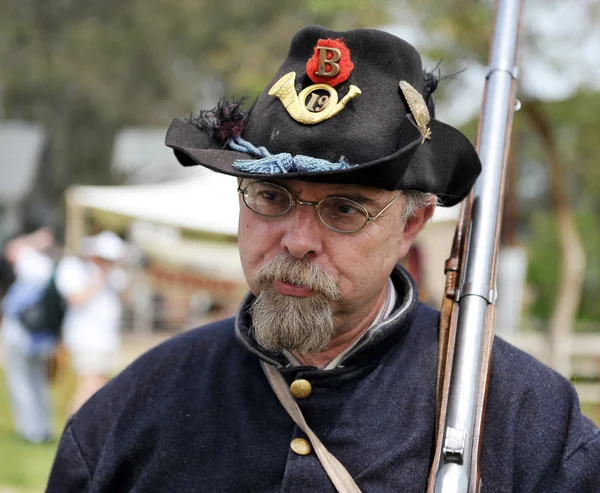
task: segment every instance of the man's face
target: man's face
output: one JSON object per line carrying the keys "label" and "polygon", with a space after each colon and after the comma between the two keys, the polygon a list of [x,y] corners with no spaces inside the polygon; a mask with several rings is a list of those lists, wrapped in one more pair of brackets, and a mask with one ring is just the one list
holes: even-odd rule
{"label": "man's face", "polygon": [[[402,216],[406,200],[402,196],[387,209],[376,221],[368,223],[361,231],[351,234],[343,234],[330,230],[320,221],[315,207],[297,205],[285,215],[275,218],[265,218],[253,212],[240,201],[239,246],[243,269],[251,291],[261,299],[261,291],[267,291],[273,307],[285,305],[285,311],[298,310],[297,323],[311,324],[303,318],[307,311],[329,308],[332,316],[329,338],[349,331],[364,321],[384,298],[388,278],[395,265],[406,253],[426,220],[430,217],[432,210],[423,209],[412,219],[403,223]],[[293,197],[304,201],[315,202],[329,196],[341,196],[353,199],[365,206],[372,217],[376,215],[399,194],[363,186],[323,184],[284,180],[276,182],[289,190]],[[285,269],[293,265],[317,267],[316,289],[310,289],[312,281],[304,281],[310,275],[301,270],[292,276],[285,275]],[[321,287],[318,280],[320,274],[324,274],[325,287]],[[298,331],[312,331],[310,327],[297,327]],[[254,311],[263,310],[263,305],[259,304]],[[250,182],[244,179],[241,189]],[[310,353],[322,349],[311,347]],[[334,292],[327,287],[332,281]],[[266,269],[269,274],[266,278],[262,274]],[[328,292],[323,298],[321,290]],[[283,312],[280,317],[289,319]],[[271,318],[270,325],[277,323]],[[319,319],[318,325],[325,323]],[[276,269],[270,268],[276,263]]]}

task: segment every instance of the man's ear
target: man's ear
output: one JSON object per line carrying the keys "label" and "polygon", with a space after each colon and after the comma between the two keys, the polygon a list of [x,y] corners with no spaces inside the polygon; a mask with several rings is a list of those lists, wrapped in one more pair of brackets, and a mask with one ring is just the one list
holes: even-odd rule
{"label": "man's ear", "polygon": [[419,233],[432,216],[435,209],[435,204],[429,204],[429,205],[418,210],[409,218],[405,222],[403,230],[404,240],[413,243]]}
{"label": "man's ear", "polygon": [[435,208],[435,204],[431,204],[418,210],[409,218],[405,222],[402,232],[403,237],[402,250],[399,260],[401,260],[406,254],[416,239],[418,235],[425,225],[433,215]]}

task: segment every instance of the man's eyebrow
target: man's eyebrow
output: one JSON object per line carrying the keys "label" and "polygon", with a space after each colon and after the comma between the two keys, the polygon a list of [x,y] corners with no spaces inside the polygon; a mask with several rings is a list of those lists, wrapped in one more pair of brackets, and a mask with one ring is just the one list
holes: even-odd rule
{"label": "man's eyebrow", "polygon": [[332,193],[331,196],[340,196],[351,199],[364,205],[369,205],[374,206],[378,205],[378,200],[368,196],[364,195],[359,192],[354,191],[345,193],[341,192],[337,193]]}
{"label": "man's eyebrow", "polygon": [[[338,189],[340,190],[335,190],[328,194],[327,197],[342,197],[350,199],[365,205],[375,206],[379,205],[380,200],[377,198],[370,197],[364,194],[357,190],[347,190],[343,188]],[[268,182],[276,184],[285,188],[292,193],[296,193],[295,191],[291,190],[289,186],[287,186],[284,179],[269,179]]]}

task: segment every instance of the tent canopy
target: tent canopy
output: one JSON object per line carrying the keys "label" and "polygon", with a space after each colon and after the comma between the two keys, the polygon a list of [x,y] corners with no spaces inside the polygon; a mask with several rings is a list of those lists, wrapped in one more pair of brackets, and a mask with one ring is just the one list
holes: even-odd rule
{"label": "tent canopy", "polygon": [[216,173],[206,172],[198,176],[165,183],[141,185],[117,186],[72,186],[68,194],[68,205],[105,211],[133,218],[190,229],[228,235],[237,235],[238,216],[239,208],[237,194],[237,180],[233,177]]}

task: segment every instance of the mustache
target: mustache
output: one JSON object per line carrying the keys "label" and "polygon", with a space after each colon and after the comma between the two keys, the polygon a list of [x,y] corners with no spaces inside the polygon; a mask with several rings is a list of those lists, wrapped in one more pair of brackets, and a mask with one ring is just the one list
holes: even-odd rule
{"label": "mustache", "polygon": [[337,301],[341,296],[340,291],[331,275],[326,272],[317,263],[302,259],[298,259],[288,254],[283,253],[276,256],[271,260],[260,268],[253,276],[253,282],[262,289],[270,287],[271,283],[275,280],[294,285],[307,288],[320,293],[327,298],[333,301]]}

